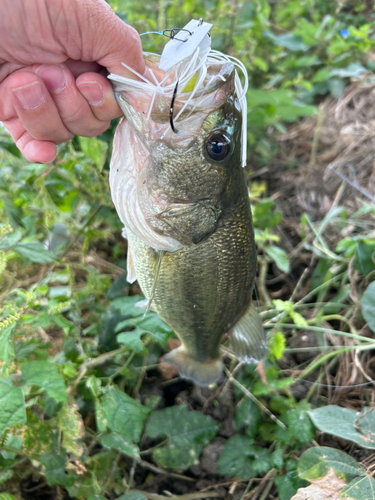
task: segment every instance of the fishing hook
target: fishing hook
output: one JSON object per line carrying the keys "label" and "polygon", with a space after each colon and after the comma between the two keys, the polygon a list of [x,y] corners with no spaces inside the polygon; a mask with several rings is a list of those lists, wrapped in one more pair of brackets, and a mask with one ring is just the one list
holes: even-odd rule
{"label": "fishing hook", "polygon": [[173,28],[171,29],[166,29],[159,31],[150,31],[140,34],[140,36],[142,36],[148,34],[160,34],[169,38],[169,39],[178,41],[185,42],[187,41],[187,37],[186,39],[180,39],[175,36],[181,31],[187,32],[190,37],[194,33],[184,28]]}
{"label": "fishing hook", "polygon": [[170,109],[170,124],[171,128],[174,133],[178,133],[178,130],[175,128],[173,120],[173,115],[175,98],[176,98],[179,81],[177,80],[176,86],[175,86],[171,102]]}

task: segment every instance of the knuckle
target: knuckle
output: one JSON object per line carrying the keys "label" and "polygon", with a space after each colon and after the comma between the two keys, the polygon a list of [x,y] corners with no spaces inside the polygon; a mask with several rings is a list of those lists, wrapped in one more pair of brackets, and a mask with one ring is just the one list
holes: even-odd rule
{"label": "knuckle", "polygon": [[103,122],[99,125],[96,125],[96,126],[90,129],[87,129],[84,135],[86,137],[91,137],[89,138],[95,137],[106,131],[109,126],[110,122]]}

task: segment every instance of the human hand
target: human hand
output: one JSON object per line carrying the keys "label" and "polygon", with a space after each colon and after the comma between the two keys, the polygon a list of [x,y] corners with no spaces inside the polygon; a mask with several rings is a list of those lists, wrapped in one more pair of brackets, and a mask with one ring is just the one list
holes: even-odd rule
{"label": "human hand", "polygon": [[105,76],[107,71],[134,78],[120,63],[124,62],[142,75],[145,69],[139,36],[136,31],[118,18],[104,0],[0,0],[0,119],[11,134],[17,146],[29,162],[48,162],[53,160],[56,154],[56,145],[70,139],[75,135],[90,137],[100,134],[108,128],[110,120],[122,114],[114,96],[111,85]]}

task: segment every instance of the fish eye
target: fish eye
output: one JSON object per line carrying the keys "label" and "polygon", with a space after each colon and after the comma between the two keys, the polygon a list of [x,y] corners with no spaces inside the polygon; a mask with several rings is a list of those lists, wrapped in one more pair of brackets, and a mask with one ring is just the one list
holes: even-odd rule
{"label": "fish eye", "polygon": [[207,138],[205,142],[205,146],[206,152],[209,158],[216,161],[220,161],[226,158],[230,151],[230,140],[225,134],[221,132],[216,131]]}

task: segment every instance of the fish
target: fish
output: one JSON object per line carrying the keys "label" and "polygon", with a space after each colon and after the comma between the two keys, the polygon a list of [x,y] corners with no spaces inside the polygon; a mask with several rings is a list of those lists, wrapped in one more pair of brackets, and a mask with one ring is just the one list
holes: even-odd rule
{"label": "fish", "polygon": [[[135,86],[130,82],[115,84],[115,95],[125,115],[115,133],[109,179],[113,203],[124,226],[124,234],[128,240],[127,279],[132,283],[136,278],[151,308],[173,329],[181,342],[181,346],[164,355],[163,360],[177,366],[181,376],[201,386],[208,386],[221,380],[223,367],[220,348],[224,335],[229,336],[233,352],[242,363],[257,363],[267,355],[267,344],[261,320],[252,299],[257,262],[252,216],[244,170],[241,163],[242,115],[236,84],[236,67],[227,60],[220,62],[212,60],[196,92],[175,89],[172,106],[171,95],[159,90],[151,93],[147,84]],[[146,56],[146,65],[156,79],[158,55]]]}

